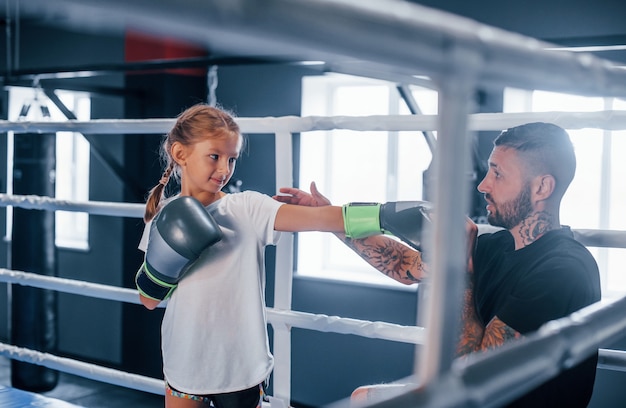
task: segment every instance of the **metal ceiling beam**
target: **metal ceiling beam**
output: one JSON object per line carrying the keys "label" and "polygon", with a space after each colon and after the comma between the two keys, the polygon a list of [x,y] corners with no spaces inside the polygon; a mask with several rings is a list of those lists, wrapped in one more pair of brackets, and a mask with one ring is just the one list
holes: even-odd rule
{"label": "metal ceiling beam", "polygon": [[198,58],[163,59],[135,62],[130,62],[114,64],[101,64],[67,67],[46,67],[37,69],[6,71],[0,71],[0,77],[4,78],[8,81],[28,81],[58,79],[83,78],[97,76],[119,74],[126,74],[140,72],[154,72],[171,69],[184,68],[207,67],[213,65],[221,65],[268,64],[282,62],[265,58],[243,57],[197,57]]}
{"label": "metal ceiling beam", "polygon": [[476,66],[467,68],[477,69],[479,83],[609,96],[626,96],[626,71],[617,68],[608,62],[587,54],[550,50],[554,45],[485,25],[469,19],[401,0],[348,1],[344,0],[244,0],[218,1],[178,0],[111,0],[104,2],[97,0],[22,0],[22,10],[40,15],[52,20],[92,30],[120,30],[130,27],[190,39],[207,44],[212,49],[222,48],[236,54],[273,50],[272,55],[306,60],[341,61],[351,60],[370,61],[387,67],[392,72],[408,70],[436,78],[456,70],[462,70],[467,62],[463,53],[472,53]]}

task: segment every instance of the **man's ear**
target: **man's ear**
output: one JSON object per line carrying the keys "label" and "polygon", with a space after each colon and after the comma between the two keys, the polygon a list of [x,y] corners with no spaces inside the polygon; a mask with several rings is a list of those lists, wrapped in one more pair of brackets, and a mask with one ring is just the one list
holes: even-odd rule
{"label": "man's ear", "polygon": [[536,199],[540,201],[545,200],[551,197],[556,187],[556,182],[555,178],[551,175],[542,175],[536,177],[534,185],[534,191]]}
{"label": "man's ear", "polygon": [[170,152],[173,159],[180,167],[184,166],[186,158],[186,151],[185,146],[178,142],[175,142],[171,147],[171,152]]}

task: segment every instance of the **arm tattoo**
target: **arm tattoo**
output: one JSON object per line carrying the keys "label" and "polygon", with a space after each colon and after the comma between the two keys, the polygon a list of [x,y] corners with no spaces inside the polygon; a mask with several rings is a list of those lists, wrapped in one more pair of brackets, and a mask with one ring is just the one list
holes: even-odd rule
{"label": "arm tattoo", "polygon": [[[469,252],[466,287],[463,299],[461,322],[461,333],[459,342],[457,345],[457,355],[462,356],[477,351],[483,351],[499,347],[508,341],[523,337],[520,333],[508,326],[495,315],[485,327],[477,313],[474,301],[474,279],[473,250],[474,241],[469,241]],[[550,229],[549,225],[549,214],[545,213],[537,213],[534,224],[534,231],[542,231],[541,235]],[[541,219],[543,215],[547,221]],[[529,228],[528,233],[532,233]]]}
{"label": "arm tattoo", "polygon": [[521,334],[505,324],[496,315],[487,326],[483,340],[480,349],[485,350],[496,348],[513,339],[521,338]]}
{"label": "arm tattoo", "polygon": [[473,287],[473,276],[471,272],[467,276],[467,286],[464,292],[462,308],[462,313],[461,320],[462,322],[460,340],[457,346],[457,355],[461,356],[477,350],[481,343],[484,335],[485,329],[477,316],[474,304]]}
{"label": "arm tattoo", "polygon": [[384,274],[397,281],[405,284],[409,284],[421,282],[427,275],[427,266],[421,262],[421,253],[389,237],[381,236],[375,236],[362,239],[354,240],[345,237],[345,243],[371,265]]}
{"label": "arm tattoo", "polygon": [[460,342],[457,347],[457,354],[461,356],[476,351],[484,351],[497,348],[511,340],[521,338],[521,334],[505,324],[496,316],[491,321],[484,330],[478,321],[464,320],[463,327],[463,331]]}

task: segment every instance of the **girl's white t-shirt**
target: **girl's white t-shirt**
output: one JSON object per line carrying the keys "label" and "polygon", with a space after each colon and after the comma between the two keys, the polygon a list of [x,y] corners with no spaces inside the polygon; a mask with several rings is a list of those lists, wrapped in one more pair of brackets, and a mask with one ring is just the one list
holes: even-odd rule
{"label": "girl's white t-shirt", "polygon": [[[162,324],[162,350],[165,380],[174,388],[180,391],[193,394],[211,394],[231,392],[249,388],[266,380],[273,369],[273,358],[269,349],[265,305],[265,246],[277,244],[280,234],[274,230],[274,223],[278,209],[282,204],[268,196],[254,191],[247,191],[227,195],[206,207],[222,230],[223,239],[204,252],[179,283],[168,302]],[[150,226],[147,222],[139,248],[146,250]]]}

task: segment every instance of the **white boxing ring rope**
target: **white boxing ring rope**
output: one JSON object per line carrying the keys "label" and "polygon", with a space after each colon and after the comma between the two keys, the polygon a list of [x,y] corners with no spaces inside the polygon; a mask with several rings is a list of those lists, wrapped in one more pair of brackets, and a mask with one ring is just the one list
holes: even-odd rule
{"label": "white boxing ring rope", "polygon": [[[294,116],[254,118],[236,118],[243,133],[293,133],[322,130],[345,129],[359,131],[438,131],[438,115],[371,115],[369,116],[334,116],[328,117],[316,116],[298,117]],[[604,110],[606,111],[584,112],[488,113],[468,114],[468,130],[497,131],[533,121],[551,122],[567,129],[598,128],[609,130],[619,130],[626,129],[626,112],[622,110]],[[175,119],[98,119],[87,121],[71,120],[60,122],[47,121],[37,122],[20,122],[0,120],[0,132],[31,133],[76,132],[87,134],[164,134],[170,130],[175,121]]]}
{"label": "white boxing ring rope", "polygon": [[100,215],[125,217],[142,218],[145,210],[145,205],[141,204],[126,203],[104,202],[91,201],[87,202],[68,200],[61,200],[49,197],[45,197],[33,195],[10,195],[0,193],[1,207],[14,206],[26,209],[34,209],[55,211],[60,210],[76,212],[86,212],[92,215]]}
{"label": "white boxing ring rope", "polygon": [[[319,331],[341,333],[415,344],[424,344],[425,329],[417,326],[404,326],[383,322],[371,322],[290,310],[291,300],[291,284],[284,288],[288,293],[279,294],[276,287],[275,308],[267,308],[268,321],[275,329],[275,336],[283,336],[281,343],[275,341],[276,366],[274,376],[275,395],[285,401],[289,401],[290,375],[290,356],[277,348],[287,343],[286,349],[290,351],[290,328],[295,327]],[[237,118],[244,133],[273,133],[278,131],[277,136],[285,145],[277,156],[277,173],[291,166],[280,162],[291,161],[290,134],[294,132],[340,128],[358,130],[368,129],[385,130],[415,130],[431,126],[436,130],[436,116],[417,117],[413,116],[393,117],[369,116],[371,117]],[[163,381],[138,375],[8,345],[0,344],[0,353],[9,357],[105,382],[137,389],[163,395]],[[590,127],[616,129],[626,129],[626,111],[606,111],[602,112],[568,114],[555,112],[536,114],[482,114],[470,115],[468,125],[474,129],[500,130],[513,125],[535,120],[551,121],[568,128]],[[4,269],[0,269],[0,282],[31,286],[98,298],[139,304],[136,290]],[[39,133],[66,130],[75,131],[79,128],[86,133],[112,133],[113,129],[126,134],[164,133],[173,122],[170,118],[169,119],[137,120],[45,123],[42,129],[38,123],[0,121],[0,131]],[[13,206],[30,209],[80,211],[99,215],[141,218],[143,214],[144,204],[97,202],[80,202],[28,195],[23,196],[0,194],[0,206]],[[575,230],[578,239],[589,246],[626,247],[626,231]],[[599,367],[626,371],[626,352],[615,350],[601,350]],[[279,264],[283,261],[277,250],[276,274],[285,273],[291,282],[291,262],[286,260],[287,269]],[[292,185],[289,180],[277,181],[277,185]],[[288,257],[291,250],[289,246],[281,252]],[[596,341],[602,342],[602,332]],[[614,336],[614,331],[606,335]],[[611,325],[621,324],[612,321]],[[277,277],[276,282],[284,280]],[[148,126],[143,129],[144,121]]]}
{"label": "white boxing ring rope", "polygon": [[[415,344],[421,344],[423,328],[415,326],[405,326],[384,322],[375,322],[356,319],[294,311],[280,310],[272,308],[267,308],[268,322],[272,324],[281,324],[294,327],[326,332],[361,335],[372,338]],[[123,288],[71,279],[61,278],[0,268],[0,282],[16,284],[102,299],[136,304],[140,304],[137,291],[133,289]],[[158,307],[165,307],[166,301]]]}
{"label": "white boxing ring rope", "polygon": [[152,393],[164,395],[164,384],[163,380],[159,380],[135,374],[129,373],[76,360],[57,356],[52,354],[36,351],[21,347],[0,343],[0,355],[13,359],[46,367],[52,369],[98,381]]}
{"label": "white boxing ring rope", "polygon": [[[355,319],[267,308],[268,323],[275,325],[282,325],[326,332],[361,335],[367,337],[416,344],[421,344],[423,328],[399,325],[385,322],[372,322]],[[0,354],[10,358],[35,364],[100,381],[157,394],[164,394],[164,384],[162,380],[151,378],[57,356],[28,349],[0,343]],[[139,304],[138,292],[136,290],[70,279],[47,276],[31,273],[0,268],[0,282],[15,284],[108,300]]]}

